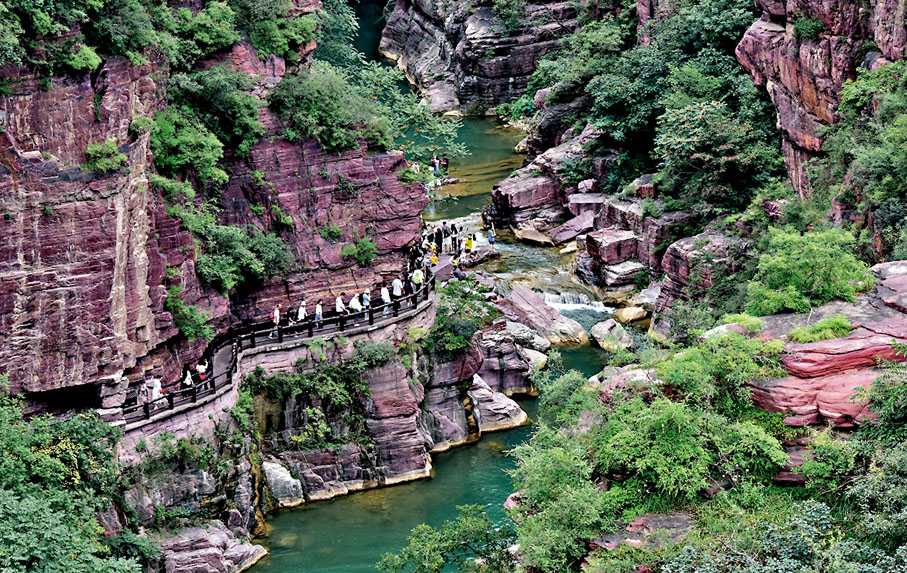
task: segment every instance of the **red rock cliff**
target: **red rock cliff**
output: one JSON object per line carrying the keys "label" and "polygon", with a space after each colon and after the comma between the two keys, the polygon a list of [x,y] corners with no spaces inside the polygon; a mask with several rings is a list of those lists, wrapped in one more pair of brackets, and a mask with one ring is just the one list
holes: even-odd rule
{"label": "red rock cliff", "polygon": [[[805,192],[805,163],[820,152],[823,143],[818,127],[834,123],[841,87],[847,79],[854,78],[860,67],[876,67],[886,62],[903,58],[905,42],[904,3],[891,0],[825,0],[808,2],[804,0],[757,0],[756,4],[763,10],[763,17],[749,29],[737,48],[738,61],[750,72],[756,84],[766,88],[778,111],[778,125],[782,134],[784,155],[791,178],[798,192]],[[799,18],[807,18],[821,22],[824,27],[816,39],[795,36],[794,23]]]}

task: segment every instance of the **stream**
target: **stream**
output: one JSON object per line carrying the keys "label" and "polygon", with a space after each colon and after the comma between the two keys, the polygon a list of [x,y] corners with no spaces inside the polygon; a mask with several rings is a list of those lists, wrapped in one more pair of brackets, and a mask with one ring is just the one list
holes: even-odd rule
{"label": "stream", "polygon": [[[270,519],[271,533],[261,541],[271,553],[252,569],[256,573],[371,572],[384,553],[402,550],[413,527],[422,523],[437,526],[457,517],[456,506],[467,504],[484,505],[494,520],[506,519],[502,506],[513,487],[507,471],[514,464],[506,452],[531,437],[532,425],[513,430],[483,435],[480,441],[432,456],[433,478],[358,493],[280,513]],[[489,203],[492,187],[520,166],[524,158],[512,150],[525,134],[500,126],[494,118],[465,118],[458,138],[469,146],[469,156],[450,160],[450,175],[460,181],[444,186],[422,214],[427,223],[456,219],[476,214]],[[548,303],[589,330],[592,325],[609,317],[614,310],[603,305],[587,290],[570,279],[571,255],[561,255],[557,249],[528,246],[515,242],[508,233],[499,231],[498,246],[502,256],[483,264],[480,269],[514,285],[520,284],[538,290]],[[378,59],[377,46],[383,25],[381,4],[361,3],[355,7],[362,26],[356,47],[371,59]],[[560,348],[566,368],[576,368],[588,377],[600,371],[608,355],[594,346]],[[534,420],[537,408],[536,400],[521,400],[520,405]]]}

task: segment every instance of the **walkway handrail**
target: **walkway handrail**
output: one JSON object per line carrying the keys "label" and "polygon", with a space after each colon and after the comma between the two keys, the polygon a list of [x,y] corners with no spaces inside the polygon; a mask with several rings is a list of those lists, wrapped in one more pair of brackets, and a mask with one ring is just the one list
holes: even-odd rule
{"label": "walkway handrail", "polygon": [[[253,324],[240,326],[218,336],[211,343],[202,358],[210,364],[210,376],[191,387],[174,391],[154,400],[122,408],[126,424],[149,418],[160,410],[165,411],[187,404],[194,403],[217,392],[232,383],[238,364],[239,353],[245,348],[255,348],[257,343],[255,338],[275,332],[273,321],[264,321]],[[350,325],[355,325],[361,320],[366,320],[369,326],[397,323],[404,305],[418,309],[420,300],[428,301],[436,286],[436,278],[430,275],[419,289],[385,304],[369,307],[361,311],[340,315],[333,311],[334,316],[328,316],[316,322],[313,316],[302,322],[286,326],[278,326],[276,340],[278,344],[282,343],[285,336],[305,335],[301,340],[314,338],[320,334],[345,332]],[[232,345],[230,364],[222,373],[216,374],[216,355],[229,345]]]}

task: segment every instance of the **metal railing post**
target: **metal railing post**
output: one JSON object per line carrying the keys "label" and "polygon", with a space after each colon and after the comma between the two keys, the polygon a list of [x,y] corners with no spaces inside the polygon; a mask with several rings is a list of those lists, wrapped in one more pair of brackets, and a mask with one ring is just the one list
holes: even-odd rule
{"label": "metal railing post", "polygon": [[308,323],[308,329],[307,327],[308,333],[308,337],[311,338],[313,337],[314,324],[314,320],[309,320]]}
{"label": "metal railing post", "polygon": [[284,334],[283,328],[279,325],[277,325],[276,328],[278,334],[277,339],[278,337],[278,343],[282,343]]}
{"label": "metal railing post", "polygon": [[150,419],[150,403],[146,402],[147,403],[143,404],[144,416],[146,419]]}
{"label": "metal railing post", "polygon": [[374,317],[374,308],[370,305],[368,308],[368,321],[369,325],[374,325],[375,320]]}

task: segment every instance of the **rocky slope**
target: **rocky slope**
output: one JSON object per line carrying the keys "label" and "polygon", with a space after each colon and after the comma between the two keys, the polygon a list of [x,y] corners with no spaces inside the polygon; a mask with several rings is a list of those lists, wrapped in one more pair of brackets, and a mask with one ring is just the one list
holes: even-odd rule
{"label": "rocky slope", "polygon": [[432,108],[439,111],[462,111],[490,108],[521,96],[540,58],[557,47],[557,39],[573,30],[576,23],[576,8],[569,2],[532,1],[526,5],[526,13],[522,20],[531,24],[509,34],[490,7],[463,0],[397,0],[391,4],[380,46],[381,53],[396,61],[398,65],[429,100]]}
{"label": "rocky slope", "polygon": [[[806,193],[805,164],[821,151],[822,139],[819,128],[834,122],[841,87],[846,80],[854,78],[860,68],[875,68],[887,62],[902,59],[905,47],[904,4],[887,0],[873,0],[869,2],[842,0],[820,2],[757,0],[756,4],[763,10],[762,18],[753,24],[737,47],[737,59],[750,73],[757,84],[766,88],[776,107],[786,163],[795,188],[802,193]],[[794,30],[794,23],[803,17],[821,22],[823,29],[816,38],[798,37]]]}

